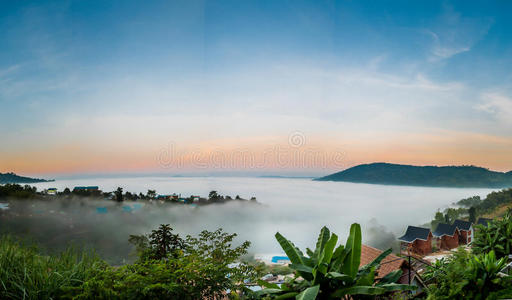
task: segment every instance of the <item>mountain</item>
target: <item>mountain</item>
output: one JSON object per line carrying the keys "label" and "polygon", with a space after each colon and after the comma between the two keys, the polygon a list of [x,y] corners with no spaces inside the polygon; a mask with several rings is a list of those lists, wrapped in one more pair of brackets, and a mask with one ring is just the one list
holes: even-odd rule
{"label": "mountain", "polygon": [[27,177],[19,176],[13,173],[0,173],[0,184],[13,183],[21,183],[26,184],[42,182],[47,182],[52,181],[54,180],[48,180],[31,178]]}
{"label": "mountain", "polygon": [[484,168],[473,166],[420,166],[404,165],[385,163],[372,163],[359,165],[327,176],[315,179],[319,181],[339,181],[360,183],[396,185],[419,186],[442,187],[463,187],[486,188],[499,188],[512,187],[512,172],[505,173],[492,171]]}

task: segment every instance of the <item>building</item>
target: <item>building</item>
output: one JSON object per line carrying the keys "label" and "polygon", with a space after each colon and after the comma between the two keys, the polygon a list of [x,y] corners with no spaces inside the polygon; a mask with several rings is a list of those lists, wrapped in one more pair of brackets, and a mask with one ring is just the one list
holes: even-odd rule
{"label": "building", "polygon": [[412,226],[408,226],[406,232],[403,236],[397,239],[401,242],[400,250],[402,254],[407,254],[412,253],[420,255],[426,255],[432,253],[432,234],[430,229]]}
{"label": "building", "polygon": [[291,263],[289,258],[286,256],[273,256],[271,260],[271,263],[274,264],[283,264],[287,265]]}
{"label": "building", "polygon": [[473,235],[474,233],[473,227],[471,222],[467,221],[459,220],[455,220],[454,224],[452,225],[456,226],[459,231],[460,235],[459,236],[459,244],[469,244],[473,241],[474,237]]}
{"label": "building", "polygon": [[73,188],[74,191],[98,191],[99,189],[99,187],[97,186],[78,186]]}
{"label": "building", "polygon": [[477,225],[481,225],[485,227],[488,227],[488,223],[492,221],[492,219],[484,218],[479,218],[477,221]]}
{"label": "building", "polygon": [[56,195],[57,193],[57,188],[48,188],[46,191],[47,194],[50,195]]}
{"label": "building", "polygon": [[[377,270],[376,277],[377,279],[382,278],[392,272],[400,270],[402,274],[397,283],[402,284],[410,284],[419,287],[415,292],[416,293],[420,292],[424,288],[424,284],[420,277],[416,273],[415,269],[411,269],[409,265],[405,259],[392,254],[390,254],[381,261],[379,269]],[[361,247],[361,254],[360,267],[361,267],[370,263],[380,255],[384,252],[383,251],[363,244]]]}
{"label": "building", "polygon": [[439,249],[443,249],[447,250],[455,248],[459,246],[459,239],[460,233],[458,229],[455,225],[451,225],[443,223],[439,223],[437,227],[433,234],[436,240],[436,244]]}

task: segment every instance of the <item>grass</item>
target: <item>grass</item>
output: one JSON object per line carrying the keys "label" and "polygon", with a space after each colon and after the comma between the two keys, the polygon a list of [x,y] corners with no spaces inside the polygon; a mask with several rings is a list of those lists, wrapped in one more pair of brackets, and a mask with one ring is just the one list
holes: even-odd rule
{"label": "grass", "polygon": [[0,236],[0,299],[55,299],[60,298],[66,288],[78,286],[89,276],[96,267],[100,266],[105,263],[93,253],[84,251],[80,251],[70,248],[56,255],[43,255],[38,248],[30,244],[25,244],[9,236]]}

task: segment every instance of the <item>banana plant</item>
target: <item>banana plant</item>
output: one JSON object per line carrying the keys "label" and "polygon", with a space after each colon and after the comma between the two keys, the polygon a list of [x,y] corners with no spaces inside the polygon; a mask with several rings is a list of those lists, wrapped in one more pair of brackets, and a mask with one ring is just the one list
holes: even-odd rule
{"label": "banana plant", "polygon": [[496,219],[489,223],[487,227],[480,225],[476,225],[475,239],[473,243],[473,252],[476,254],[481,254],[493,251],[498,258],[505,257],[512,253],[512,211],[509,210],[502,219]]}
{"label": "banana plant", "polygon": [[393,271],[381,279],[376,279],[376,272],[382,260],[391,253],[391,249],[384,252],[371,262],[360,268],[361,248],[361,229],[359,224],[355,223],[351,226],[349,235],[346,244],[337,246],[338,236],[330,232],[327,227],[322,227],[317,241],[315,250],[306,249],[306,255],[290,241],[277,232],[275,237],[292,263],[288,266],[295,270],[296,278],[290,279],[280,286],[261,282],[266,288],[257,293],[262,296],[273,299],[288,299],[293,298],[306,300],[321,299],[339,299],[346,298],[355,299],[354,295],[381,295],[389,292],[414,290],[415,286],[395,284],[402,274],[401,270]]}

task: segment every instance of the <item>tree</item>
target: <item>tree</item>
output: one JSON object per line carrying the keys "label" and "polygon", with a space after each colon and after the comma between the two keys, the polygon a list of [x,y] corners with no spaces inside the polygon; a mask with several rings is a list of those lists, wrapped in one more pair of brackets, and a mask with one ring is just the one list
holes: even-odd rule
{"label": "tree", "polygon": [[150,259],[154,260],[167,259],[170,257],[177,257],[179,251],[185,249],[185,241],[177,234],[172,233],[173,230],[169,224],[161,224],[159,228],[155,230],[152,230],[151,234],[147,235],[130,235],[129,242],[135,245],[137,253],[142,261]]}
{"label": "tree", "polygon": [[210,202],[212,200],[217,200],[219,197],[218,193],[216,192],[218,191],[211,191],[209,194],[209,198]]}
{"label": "tree", "polygon": [[117,202],[122,202],[124,200],[123,197],[123,189],[120,187],[118,187],[116,191],[113,193],[115,193],[115,197]]}
{"label": "tree", "polygon": [[146,195],[147,195],[148,198],[153,199],[156,197],[156,191],[154,190],[148,190]]}
{"label": "tree", "polygon": [[63,190],[63,194],[66,195],[70,195],[71,193],[70,189],[67,187]]}
{"label": "tree", "polygon": [[[183,241],[184,247],[173,255],[168,255],[162,259],[157,259],[142,257],[134,264],[122,266],[117,268],[109,267],[102,268],[85,280],[79,288],[75,288],[72,299],[179,299],[190,300],[210,298],[220,299],[227,291],[231,291],[230,298],[237,297],[237,292],[248,292],[244,285],[244,280],[256,280],[257,274],[252,266],[239,262],[241,256],[247,254],[250,243],[246,241],[236,248],[232,245],[237,234],[229,234],[220,229],[213,232],[203,231],[196,237],[189,236]],[[150,237],[156,232],[154,239],[158,245],[154,248],[158,249],[163,245],[169,245],[164,240],[172,240],[171,228],[167,225],[161,225],[158,230],[154,230]],[[147,249],[151,247],[148,235],[130,236],[130,242]]]}
{"label": "tree", "polygon": [[[349,236],[345,245],[340,245],[336,248],[338,238],[336,234],[331,234],[328,228],[323,227],[318,238],[315,250],[306,249],[307,257],[290,241],[283,237],[280,233],[276,233],[276,238],[291,262],[290,267],[296,271],[296,277],[279,286],[262,282],[267,288],[257,293],[259,294],[282,299],[296,297],[296,299],[354,299],[354,295],[380,295],[391,292],[413,290],[415,287],[395,283],[403,272],[399,270],[390,273],[383,278],[376,280],[376,271],[380,266],[380,262],[391,253],[391,249],[384,252],[369,264],[359,268],[361,252],[361,230],[360,225],[355,223],[351,227]],[[296,280],[300,276],[304,280]]]}
{"label": "tree", "polygon": [[166,258],[170,255],[176,256],[177,255],[176,251],[183,249],[185,246],[184,241],[180,238],[178,234],[173,234],[172,229],[169,224],[161,224],[158,230],[153,230],[149,237],[149,243],[152,248],[153,252],[153,259],[159,259]]}
{"label": "tree", "polygon": [[476,210],[474,206],[471,206],[468,210],[469,218],[469,222],[474,223],[472,224],[476,223]]}
{"label": "tree", "polygon": [[442,212],[438,211],[437,211],[435,215],[434,220],[432,220],[431,224],[431,228],[436,228],[439,223],[441,223],[445,222],[445,218]]}

